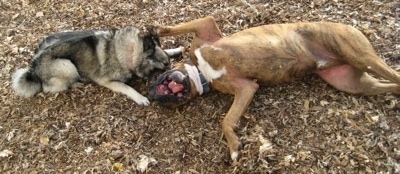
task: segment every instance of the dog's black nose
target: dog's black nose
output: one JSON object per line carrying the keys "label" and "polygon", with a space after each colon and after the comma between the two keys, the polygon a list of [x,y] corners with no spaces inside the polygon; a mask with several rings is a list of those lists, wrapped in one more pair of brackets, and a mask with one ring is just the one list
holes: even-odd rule
{"label": "dog's black nose", "polygon": [[169,62],[165,62],[162,64],[166,67],[169,67],[170,63]]}

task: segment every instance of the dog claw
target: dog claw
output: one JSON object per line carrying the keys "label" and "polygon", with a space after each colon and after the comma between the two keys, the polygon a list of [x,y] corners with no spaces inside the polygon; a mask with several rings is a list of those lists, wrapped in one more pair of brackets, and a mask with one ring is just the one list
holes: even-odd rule
{"label": "dog claw", "polygon": [[144,97],[138,100],[135,100],[136,103],[141,106],[149,106],[150,104],[150,100],[149,102],[148,98]]}

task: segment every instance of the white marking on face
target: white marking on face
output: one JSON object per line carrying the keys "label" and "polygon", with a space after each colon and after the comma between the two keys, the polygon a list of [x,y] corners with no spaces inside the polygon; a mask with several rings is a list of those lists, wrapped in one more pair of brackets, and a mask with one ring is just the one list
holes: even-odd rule
{"label": "white marking on face", "polygon": [[184,64],[185,68],[185,70],[186,70],[188,74],[190,79],[192,80],[195,85],[196,89],[199,93],[199,95],[202,95],[203,91],[203,87],[201,83],[201,80],[199,76],[199,73],[196,67],[192,65],[186,64]]}
{"label": "white marking on face", "polygon": [[[202,47],[195,50],[194,53],[197,58],[198,62],[198,67],[200,71],[201,71],[205,78],[208,82],[212,82],[213,78],[214,79],[220,78],[223,75],[227,73],[225,66],[222,69],[218,70],[213,69],[209,63],[205,61],[205,60],[202,55],[200,49],[204,47],[203,45]],[[217,48],[216,46],[215,48]]]}

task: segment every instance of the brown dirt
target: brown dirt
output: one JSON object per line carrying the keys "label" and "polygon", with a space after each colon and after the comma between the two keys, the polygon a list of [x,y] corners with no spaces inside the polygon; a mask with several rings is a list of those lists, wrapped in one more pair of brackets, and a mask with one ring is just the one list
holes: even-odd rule
{"label": "brown dirt", "polygon": [[[288,84],[260,89],[238,127],[237,132],[244,144],[239,166],[232,166],[225,140],[222,135],[220,124],[232,101],[232,96],[211,92],[178,109],[172,110],[161,108],[154,103],[149,107],[139,107],[123,95],[114,93],[107,89],[91,83],[55,95],[41,93],[33,98],[27,99],[15,95],[11,88],[11,74],[18,68],[28,66],[34,49],[46,35],[63,30],[95,29],[133,25],[142,26],[155,23],[172,25],[209,15],[216,17],[223,33],[228,34],[250,27],[266,24],[308,21],[324,21],[339,22],[355,26],[367,35],[377,52],[390,66],[399,70],[400,58],[400,3],[387,0],[362,1],[340,0],[291,1],[281,0],[239,0],[233,1],[211,0],[190,1],[154,0],[129,1],[123,0],[88,1],[50,0],[33,1],[25,0],[0,0],[0,33],[1,42],[0,49],[1,82],[0,135],[0,173],[140,173],[140,162],[149,159],[149,164],[142,169],[146,173],[372,173],[391,173],[400,172],[400,108],[398,97],[391,94],[367,97],[352,96],[338,91],[314,76]],[[185,35],[173,38],[162,38],[162,44],[166,49],[183,45],[188,48],[192,35]],[[145,85],[139,81],[134,84],[143,94],[147,93]],[[182,61],[186,55],[174,61]]]}

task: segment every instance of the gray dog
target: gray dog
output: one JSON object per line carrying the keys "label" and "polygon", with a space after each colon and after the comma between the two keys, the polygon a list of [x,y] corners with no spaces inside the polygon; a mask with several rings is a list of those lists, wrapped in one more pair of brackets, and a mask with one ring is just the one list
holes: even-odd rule
{"label": "gray dog", "polygon": [[181,53],[181,49],[162,50],[160,46],[159,40],[147,32],[143,32],[134,27],[128,27],[120,29],[95,30],[64,32],[56,33],[45,38],[36,50],[30,68],[22,69],[17,70],[13,75],[13,88],[19,94],[25,97],[30,97],[41,91],[55,93],[65,90],[79,80],[89,80],[117,92],[123,93],[140,105],[149,105],[149,100],[131,87],[124,83],[134,75],[143,78],[148,78],[156,70],[165,70],[170,68],[170,57],[175,56]]}

